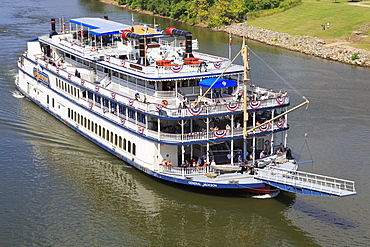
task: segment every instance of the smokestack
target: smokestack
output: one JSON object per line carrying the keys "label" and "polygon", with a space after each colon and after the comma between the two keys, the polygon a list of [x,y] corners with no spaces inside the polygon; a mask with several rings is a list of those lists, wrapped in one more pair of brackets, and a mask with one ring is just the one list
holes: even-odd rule
{"label": "smokestack", "polygon": [[140,38],[139,41],[139,58],[137,62],[137,64],[143,65],[145,66],[149,65],[149,61],[146,59],[145,40],[144,38]]}
{"label": "smokestack", "polygon": [[194,57],[192,53],[192,34],[189,32],[176,29],[176,27],[168,27],[166,30],[167,34],[177,36],[184,36],[186,40],[186,42],[185,53],[184,58],[189,58]]}
{"label": "smokestack", "polygon": [[50,22],[51,24],[51,32],[49,36],[50,38],[54,35],[55,35],[59,34],[56,32],[56,22],[54,18],[52,18]]}

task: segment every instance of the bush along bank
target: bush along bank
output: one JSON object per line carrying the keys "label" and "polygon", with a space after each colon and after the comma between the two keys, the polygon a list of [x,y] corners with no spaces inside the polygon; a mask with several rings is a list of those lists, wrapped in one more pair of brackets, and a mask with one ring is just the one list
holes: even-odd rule
{"label": "bush along bank", "polygon": [[359,49],[344,45],[326,44],[325,40],[310,36],[295,36],[285,33],[281,33],[274,31],[246,25],[245,23],[238,23],[219,29],[237,36],[245,37],[249,39],[258,41],[263,43],[296,51],[326,59],[342,62],[348,64],[366,67],[370,67],[370,52],[365,50]]}

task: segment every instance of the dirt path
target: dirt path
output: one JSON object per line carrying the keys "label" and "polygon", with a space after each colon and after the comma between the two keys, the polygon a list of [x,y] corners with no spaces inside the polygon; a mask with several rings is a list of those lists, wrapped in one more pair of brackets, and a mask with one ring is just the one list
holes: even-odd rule
{"label": "dirt path", "polygon": [[370,1],[366,1],[362,2],[361,3],[359,2],[355,2],[345,3],[345,4],[357,6],[364,7],[370,7],[370,5],[364,4],[366,3],[370,3]]}

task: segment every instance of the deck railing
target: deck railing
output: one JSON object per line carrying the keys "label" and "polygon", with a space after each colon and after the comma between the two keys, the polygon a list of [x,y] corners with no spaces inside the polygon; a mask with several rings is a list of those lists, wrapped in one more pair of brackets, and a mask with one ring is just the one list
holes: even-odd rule
{"label": "deck railing", "polygon": [[[168,117],[183,117],[206,116],[210,114],[221,113],[230,113],[234,111],[243,111],[243,103],[232,103],[230,102],[224,105],[208,106],[199,106],[197,111],[193,111],[192,108],[184,109],[173,108],[162,106],[160,112],[156,106],[161,105],[162,102],[153,102],[145,103],[135,100],[134,100],[131,106],[156,115],[160,115]],[[94,91],[104,96],[109,99],[114,97],[115,100],[129,106],[129,102],[135,97],[128,96],[135,92],[133,88],[130,90],[126,90],[125,94],[121,94],[115,90],[102,87],[83,78],[78,77],[73,74],[66,71],[61,68],[47,62],[48,61],[43,61],[42,57],[36,57],[35,61],[39,64],[60,75],[78,84],[83,86],[91,91]],[[289,104],[289,96],[285,97],[275,98],[270,99],[250,102],[248,102],[248,110],[260,110],[273,107],[284,106]],[[231,110],[231,106],[235,107]]]}
{"label": "deck railing", "polygon": [[352,181],[320,175],[304,172],[298,171],[294,171],[278,168],[268,168],[264,169],[258,169],[256,177],[258,179],[274,182],[285,185],[289,185],[298,188],[321,192],[338,195],[338,196],[352,194],[356,193],[354,182]]}
{"label": "deck railing", "polygon": [[192,167],[172,167],[161,165],[159,167],[159,171],[163,173],[168,173],[185,177],[193,175],[196,175],[208,173],[213,171],[213,170],[210,166]]}

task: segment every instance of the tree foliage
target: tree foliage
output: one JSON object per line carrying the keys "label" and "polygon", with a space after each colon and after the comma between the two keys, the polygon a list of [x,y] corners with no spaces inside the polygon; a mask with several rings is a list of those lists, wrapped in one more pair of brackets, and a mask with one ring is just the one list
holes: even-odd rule
{"label": "tree foliage", "polygon": [[167,16],[193,24],[203,24],[212,27],[216,27],[234,22],[240,22],[247,14],[270,9],[286,9],[292,6],[294,6],[301,2],[301,0],[118,0],[118,3],[134,9],[138,9],[152,12],[163,16]]}

